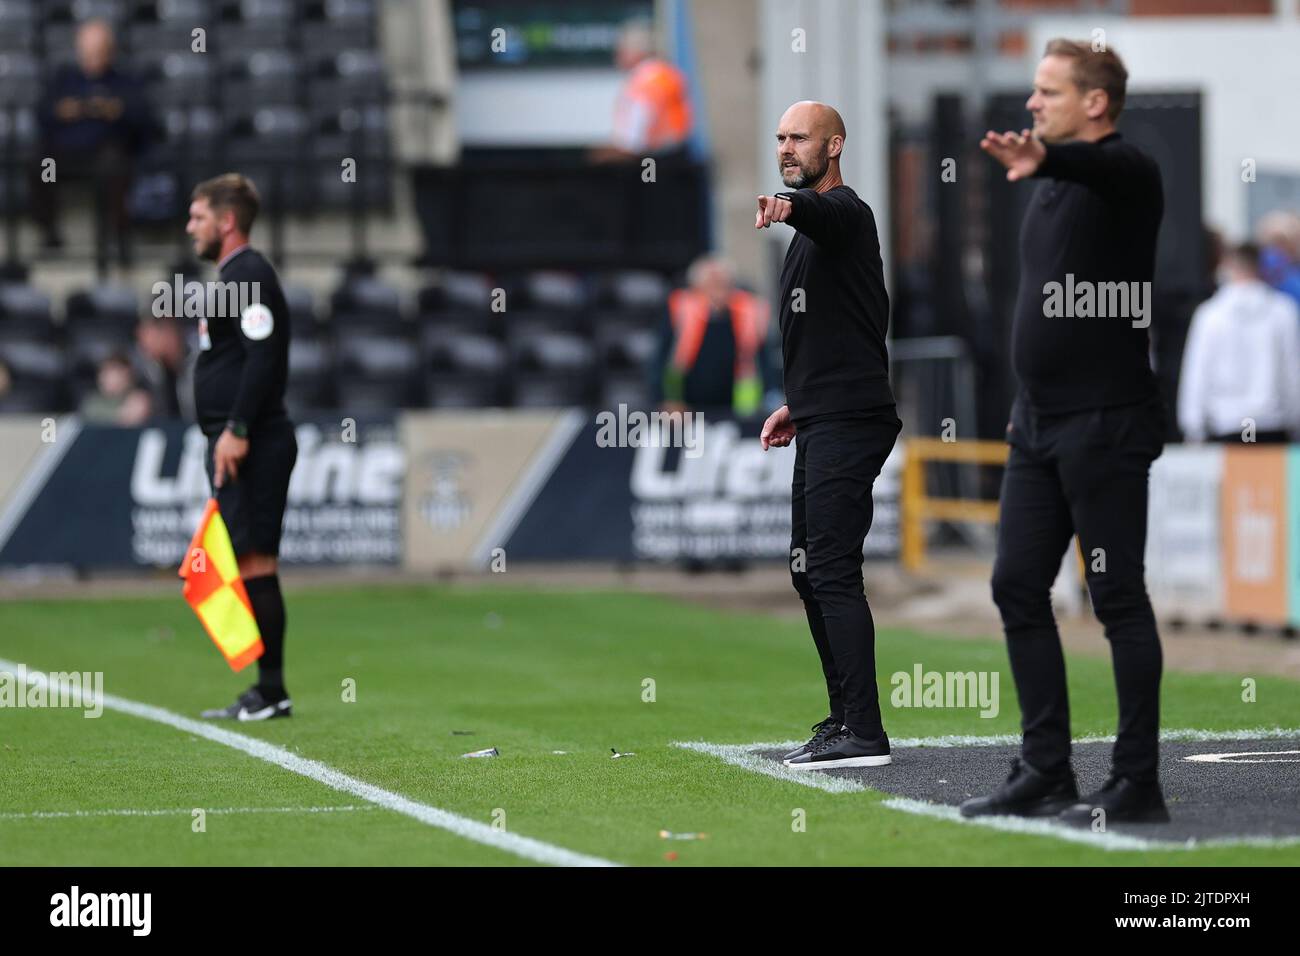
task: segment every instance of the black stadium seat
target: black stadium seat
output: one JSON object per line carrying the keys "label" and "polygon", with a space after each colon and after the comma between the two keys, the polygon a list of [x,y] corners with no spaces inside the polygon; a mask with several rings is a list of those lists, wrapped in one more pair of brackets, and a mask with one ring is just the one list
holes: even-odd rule
{"label": "black stadium seat", "polygon": [[222,62],[223,96],[226,101],[236,103],[252,103],[262,106],[295,105],[300,97],[301,68],[297,55],[287,50],[257,50],[246,52],[242,50],[226,56]]}
{"label": "black stadium seat", "polygon": [[40,62],[33,54],[19,50],[0,51],[0,108],[19,107],[32,107],[38,103],[42,90],[42,79]]}
{"label": "black stadium seat", "polygon": [[376,324],[402,321],[402,295],[398,289],[373,276],[358,275],[347,278],[331,296],[331,312],[334,317],[347,316],[353,323]]}
{"label": "black stadium seat", "polygon": [[64,382],[39,379],[29,379],[11,371],[11,386],[9,391],[0,397],[0,414],[32,414],[67,411],[70,407],[68,395]]}
{"label": "black stadium seat", "polygon": [[71,323],[66,330],[65,356],[71,374],[82,377],[93,376],[100,363],[115,351],[131,351],[134,344],[133,332],[119,322],[82,319]]}
{"label": "black stadium seat", "polygon": [[504,403],[508,390],[509,352],[500,341],[488,335],[447,325],[427,326],[422,333],[422,350],[424,354],[425,386],[428,403],[435,407],[473,407],[496,406]]}
{"label": "black stadium seat", "polygon": [[28,51],[35,47],[38,28],[39,12],[36,0],[0,0],[0,23],[4,23],[4,28],[0,30],[0,53],[12,51],[17,52]]}
{"label": "black stadium seat", "polygon": [[442,274],[438,282],[420,290],[418,297],[418,311],[422,317],[438,320],[448,314],[465,315],[499,315],[491,311],[494,285],[486,274],[471,272],[448,271]]}
{"label": "black stadium seat", "polygon": [[34,287],[18,283],[0,283],[0,323],[9,323],[15,320],[33,321],[48,327],[52,321],[51,300],[49,295]]}
{"label": "black stadium seat", "polygon": [[305,286],[293,284],[285,284],[282,289],[289,309],[290,319],[295,334],[302,332],[309,333],[319,328],[320,322],[316,311],[313,292]]}
{"label": "black stadium seat", "polygon": [[213,61],[209,55],[190,52],[187,47],[181,52],[171,49],[138,54],[133,59],[133,64],[146,84],[152,101],[159,108],[211,103],[214,96]]}
{"label": "black stadium seat", "polygon": [[65,305],[65,314],[70,323],[80,319],[96,319],[113,320],[127,324],[128,329],[133,326],[139,315],[139,305],[135,292],[128,287],[109,285],[99,285],[70,295]]}

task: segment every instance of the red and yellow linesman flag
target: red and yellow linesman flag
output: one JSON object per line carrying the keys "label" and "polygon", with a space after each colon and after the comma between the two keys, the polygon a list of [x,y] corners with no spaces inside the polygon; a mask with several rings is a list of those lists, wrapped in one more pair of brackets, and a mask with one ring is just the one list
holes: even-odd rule
{"label": "red and yellow linesman flag", "polygon": [[229,533],[215,499],[210,497],[179,574],[184,580],[183,595],[233,670],[237,672],[262,655],[264,647],[245,587],[241,579]]}

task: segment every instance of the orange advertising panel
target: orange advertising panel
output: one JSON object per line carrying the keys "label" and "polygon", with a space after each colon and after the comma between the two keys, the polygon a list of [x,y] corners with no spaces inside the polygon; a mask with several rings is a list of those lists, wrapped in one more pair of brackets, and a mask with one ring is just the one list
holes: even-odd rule
{"label": "orange advertising panel", "polygon": [[1229,446],[1225,453],[1221,497],[1226,617],[1265,624],[1286,624],[1288,611],[1286,461],[1284,447]]}

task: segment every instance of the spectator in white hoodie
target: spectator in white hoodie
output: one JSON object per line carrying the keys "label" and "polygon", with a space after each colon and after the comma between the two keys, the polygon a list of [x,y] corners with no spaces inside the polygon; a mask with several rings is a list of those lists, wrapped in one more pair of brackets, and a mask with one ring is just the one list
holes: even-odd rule
{"label": "spectator in white hoodie", "polygon": [[1184,353],[1179,385],[1177,419],[1187,441],[1284,442],[1300,430],[1300,312],[1292,298],[1270,287],[1260,277],[1260,248],[1253,243],[1244,243],[1230,251],[1225,263],[1226,279],[1212,297],[1199,306],[1193,316]]}

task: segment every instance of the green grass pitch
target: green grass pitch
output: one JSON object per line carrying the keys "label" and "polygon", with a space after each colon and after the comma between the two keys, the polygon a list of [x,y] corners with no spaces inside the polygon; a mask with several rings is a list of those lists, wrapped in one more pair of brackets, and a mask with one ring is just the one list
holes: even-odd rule
{"label": "green grass pitch", "polygon": [[[1114,851],[904,814],[881,806],[878,792],[829,793],[757,774],[671,745],[682,739],[736,744],[801,737],[826,708],[818,664],[801,618],[723,612],[657,597],[624,593],[443,587],[290,590],[287,671],[296,714],[291,720],[223,726],[276,744],[411,799],[576,852],[630,865],[1298,865],[1300,847],[1213,847],[1184,852]],[[0,709],[0,845],[7,865],[511,865],[520,858],[392,812],[236,750],[168,726],[110,710],[91,720],[75,709]],[[105,692],[193,717],[203,707],[228,703],[256,674],[232,675],[180,596],[173,598],[0,603],[0,658],[45,671],[103,671]],[[1015,733],[1018,710],[1001,640],[948,640],[891,629],[878,635],[878,669],[890,736]],[[1241,703],[1240,676],[1169,673],[1164,684],[1162,726],[1216,730],[1292,725],[1296,684],[1261,677],[1257,704]],[[888,707],[889,675],[919,663],[929,670],[999,670],[1002,712],[991,720],[972,711]],[[1116,698],[1106,658],[1073,658],[1068,662],[1075,735],[1113,733]],[[161,811],[148,815],[36,816],[32,814],[108,810]],[[346,807],[364,808],[337,812],[246,812],[249,808]],[[708,833],[707,841],[664,841],[659,830]],[[192,832],[190,809],[208,810],[205,833]],[[462,752],[499,747],[497,759],[462,759]],[[795,809],[806,811],[806,831],[791,828]],[[643,701],[643,679],[655,680],[655,701]],[[347,678],[355,680],[356,702],[342,700]],[[611,747],[636,756],[611,760]]]}

